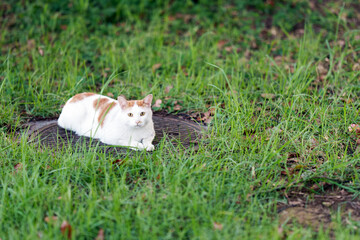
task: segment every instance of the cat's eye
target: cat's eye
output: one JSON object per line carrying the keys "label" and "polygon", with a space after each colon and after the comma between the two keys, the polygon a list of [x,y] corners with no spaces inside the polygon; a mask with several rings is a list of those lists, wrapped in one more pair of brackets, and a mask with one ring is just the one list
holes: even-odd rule
{"label": "cat's eye", "polygon": [[133,117],[133,114],[132,113],[128,113],[129,118],[130,117]]}
{"label": "cat's eye", "polygon": [[144,116],[145,114],[145,112],[141,112],[140,115],[140,116]]}

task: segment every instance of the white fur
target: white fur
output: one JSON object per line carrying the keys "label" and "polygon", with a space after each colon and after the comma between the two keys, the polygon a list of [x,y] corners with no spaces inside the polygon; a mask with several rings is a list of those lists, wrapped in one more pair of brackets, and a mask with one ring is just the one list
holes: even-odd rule
{"label": "white fur", "polygon": [[[133,107],[127,108],[121,107],[121,100],[126,98],[119,97],[118,101],[107,97],[95,94],[76,102],[70,102],[72,98],[68,100],[63,109],[58,120],[58,124],[59,126],[73,131],[80,136],[85,136],[95,138],[106,144],[128,146],[137,149],[145,149],[151,152],[154,148],[152,142],[155,136],[154,125],[152,119],[152,114],[151,105],[152,95],[148,95],[148,102],[150,100],[150,107],[139,107],[136,103]],[[98,121],[98,116],[100,111],[94,109],[93,105],[94,101],[100,98],[106,98],[115,103],[115,106],[108,112],[103,120],[103,127]],[[140,112],[145,112],[145,116],[140,116]],[[133,113],[132,117],[128,116],[128,113]]]}

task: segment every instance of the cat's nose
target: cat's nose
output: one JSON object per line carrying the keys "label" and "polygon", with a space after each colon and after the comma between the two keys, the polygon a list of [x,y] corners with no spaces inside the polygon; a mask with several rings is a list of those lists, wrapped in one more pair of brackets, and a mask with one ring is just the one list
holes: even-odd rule
{"label": "cat's nose", "polygon": [[138,125],[142,123],[141,121],[136,121],[137,126]]}

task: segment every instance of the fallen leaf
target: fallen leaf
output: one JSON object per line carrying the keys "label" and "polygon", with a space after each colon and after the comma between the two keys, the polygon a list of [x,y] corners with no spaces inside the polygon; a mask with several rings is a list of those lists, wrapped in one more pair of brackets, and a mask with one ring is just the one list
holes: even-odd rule
{"label": "fallen leaf", "polygon": [[207,124],[208,124],[212,121],[212,117],[210,117],[203,122]]}
{"label": "fallen leaf", "polygon": [[107,78],[108,74],[108,73],[103,71],[102,74],[101,72],[102,77]]}
{"label": "fallen leaf", "polygon": [[319,143],[315,138],[311,138],[310,141],[311,145],[314,147],[319,145]]}
{"label": "fallen leaf", "polygon": [[30,50],[34,48],[35,46],[35,40],[33,39],[29,39],[27,42],[27,46],[28,50]]}
{"label": "fallen leaf", "polygon": [[144,193],[141,195],[141,199],[146,202],[147,201],[146,197],[147,199],[147,195],[148,194]]}
{"label": "fallen leaf", "polygon": [[209,112],[205,112],[203,117],[199,119],[205,123],[207,123],[207,124],[211,122],[212,118],[211,116],[213,115],[213,111],[211,110],[207,111]]}
{"label": "fallen leaf", "polygon": [[59,27],[63,30],[66,30],[67,29],[67,25],[62,25]]}
{"label": "fallen leaf", "polygon": [[15,172],[16,173],[17,173],[21,170],[23,166],[22,163],[18,163],[14,166]]}
{"label": "fallen leaf", "polygon": [[269,31],[272,36],[277,36],[278,35],[278,31],[277,31],[276,27],[271,27],[270,31]]}
{"label": "fallen leaf", "polygon": [[168,94],[173,87],[172,85],[168,85],[165,89],[165,93]]}
{"label": "fallen leaf", "polygon": [[153,107],[157,107],[160,108],[162,103],[162,100],[161,99],[157,99],[155,102],[155,105],[154,103]]}
{"label": "fallen leaf", "polygon": [[322,201],[322,205],[326,207],[330,207],[335,203],[333,201],[329,201],[328,203],[328,201],[324,201],[323,203]]}
{"label": "fallen leaf", "polygon": [[348,128],[349,132],[354,132],[358,134],[360,134],[360,126],[357,124],[351,124]]}
{"label": "fallen leaf", "polygon": [[109,97],[113,98],[114,96],[114,94],[110,92],[109,91],[106,95]]}
{"label": "fallen leaf", "polygon": [[44,221],[47,223],[51,222],[55,222],[59,219],[58,218],[57,216],[52,216],[50,217],[48,216],[44,218]]}
{"label": "fallen leaf", "polygon": [[189,75],[187,71],[186,72],[186,67],[185,66],[181,66],[181,68],[185,76],[188,76]]}
{"label": "fallen leaf", "polygon": [[359,63],[355,63],[352,68],[353,71],[360,71],[360,64]]}
{"label": "fallen leaf", "polygon": [[341,40],[338,40],[337,44],[338,42],[338,44],[341,48],[345,46],[345,41],[343,39],[339,39]]}
{"label": "fallen leaf", "polygon": [[269,6],[274,7],[275,6],[275,2],[277,1],[273,0],[267,0],[266,3],[266,5],[271,5]]}
{"label": "fallen leaf", "polygon": [[269,93],[264,93],[260,95],[262,96],[260,97],[262,97],[266,99],[273,99],[277,96],[275,94]]}
{"label": "fallen leaf", "polygon": [[257,49],[258,47],[258,43],[257,45],[256,41],[252,41],[254,42],[250,42],[252,43],[250,44],[252,49]]}
{"label": "fallen leaf", "polygon": [[213,228],[216,230],[222,230],[223,229],[223,225],[220,223],[214,222],[213,224]]}
{"label": "fallen leaf", "polygon": [[177,103],[174,107],[174,110],[178,111],[182,109],[182,107],[178,104]]}
{"label": "fallen leaf", "polygon": [[171,21],[169,22],[176,20],[176,17],[174,16],[168,16],[168,21]]}
{"label": "fallen leaf", "polygon": [[41,56],[44,56],[44,52],[42,48],[40,47],[38,47],[38,51]]}
{"label": "fallen leaf", "polygon": [[222,49],[225,44],[229,42],[226,40],[221,40],[217,43],[217,47],[220,49]]}
{"label": "fallen leaf", "polygon": [[154,64],[152,67],[152,71],[154,72],[162,66],[162,64],[160,63],[156,63],[158,64]]}
{"label": "fallen leaf", "polygon": [[115,165],[119,165],[119,166],[125,163],[126,161],[122,159],[118,159],[112,162],[113,166],[115,163]]}
{"label": "fallen leaf", "polygon": [[104,234],[104,230],[103,229],[99,229],[99,231],[96,238],[94,239],[97,240],[104,240],[105,238]]}
{"label": "fallen leaf", "polygon": [[64,220],[61,225],[60,229],[62,234],[68,238],[69,239],[71,239],[72,233],[72,226],[65,220]]}
{"label": "fallen leaf", "polygon": [[323,63],[319,63],[317,67],[316,68],[318,75],[318,76],[321,80],[325,79],[326,76],[328,72],[328,70],[324,64]]}
{"label": "fallen leaf", "polygon": [[228,46],[230,47],[226,47],[224,48],[226,52],[232,52],[233,48],[232,46]]}

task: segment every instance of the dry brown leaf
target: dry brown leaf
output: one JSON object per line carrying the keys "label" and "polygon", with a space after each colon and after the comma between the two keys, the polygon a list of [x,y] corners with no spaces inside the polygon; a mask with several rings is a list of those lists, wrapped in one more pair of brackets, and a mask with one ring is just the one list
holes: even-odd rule
{"label": "dry brown leaf", "polygon": [[168,21],[171,21],[169,22],[176,20],[176,17],[174,16],[168,16]]}
{"label": "dry brown leaf", "polygon": [[104,234],[104,230],[103,229],[99,229],[99,231],[96,238],[94,239],[97,240],[104,240],[105,238]]}
{"label": "dry brown leaf", "polygon": [[214,222],[213,224],[213,228],[216,230],[222,230],[223,229],[223,225],[220,223]]}
{"label": "dry brown leaf", "polygon": [[126,161],[123,159],[117,159],[111,163],[114,165],[115,163],[115,165],[119,165],[119,166],[124,164]]}
{"label": "dry brown leaf", "polygon": [[203,122],[207,124],[211,123],[211,122],[213,118],[214,117],[210,117],[208,118]]}
{"label": "dry brown leaf", "polygon": [[172,85],[168,85],[165,89],[164,93],[165,92],[167,95],[173,87]]}
{"label": "dry brown leaf", "polygon": [[355,63],[352,68],[353,71],[360,71],[360,64],[359,63]]}
{"label": "dry brown leaf", "polygon": [[101,75],[105,78],[107,78],[108,74],[107,72],[102,72]]}
{"label": "dry brown leaf", "polygon": [[68,238],[69,239],[71,239],[72,233],[72,226],[65,220],[64,220],[61,225],[60,229],[62,234]]}
{"label": "dry brown leaf", "polygon": [[348,128],[349,132],[353,132],[357,134],[360,134],[360,126],[357,124],[351,124]]}
{"label": "dry brown leaf", "polygon": [[229,46],[224,48],[226,52],[232,52],[233,48],[232,46]]}
{"label": "dry brown leaf", "polygon": [[174,110],[178,111],[182,109],[182,107],[178,104],[177,103],[174,107]]}
{"label": "dry brown leaf", "polygon": [[337,44],[338,42],[338,44],[341,48],[345,46],[345,41],[343,39],[339,39],[341,40],[338,40]]}
{"label": "dry brown leaf", "polygon": [[28,50],[30,50],[34,48],[35,46],[35,40],[33,39],[29,39],[27,42],[27,46]]}
{"label": "dry brown leaf", "polygon": [[160,63],[156,63],[158,64],[154,64],[152,67],[152,71],[154,72],[162,66],[162,64]]}
{"label": "dry brown leaf", "polygon": [[264,93],[260,95],[262,96],[260,97],[262,97],[266,99],[273,99],[277,96],[275,94],[269,93]]}
{"label": "dry brown leaf", "polygon": [[226,40],[221,40],[217,43],[217,47],[220,49],[222,49],[225,44],[229,42]]}
{"label": "dry brown leaf", "polygon": [[200,120],[207,124],[211,122],[212,119],[211,114],[212,116],[212,112],[210,109],[209,111],[204,113],[204,115]]}
{"label": "dry brown leaf", "polygon": [[186,67],[185,66],[181,66],[181,68],[185,76],[188,76],[189,75],[187,71],[186,72]]}
{"label": "dry brown leaf", "polygon": [[23,167],[22,163],[18,163],[14,166],[15,172],[16,173],[18,173]]}
{"label": "dry brown leaf", "polygon": [[109,97],[113,98],[114,96],[114,94],[110,92],[109,91],[106,95]]}
{"label": "dry brown leaf", "polygon": [[47,223],[51,222],[55,222],[59,219],[58,218],[57,216],[50,216],[52,217],[46,216],[44,219],[45,222]]}
{"label": "dry brown leaf", "polygon": [[278,35],[278,31],[277,31],[276,27],[271,27],[270,31],[269,31],[272,36],[277,36]]}
{"label": "dry brown leaf", "polygon": [[161,99],[158,99],[154,102],[156,103],[152,106],[155,107],[159,107],[157,108],[161,107],[162,101]]}
{"label": "dry brown leaf", "polygon": [[323,63],[319,63],[316,69],[319,77],[321,80],[325,79],[326,76],[328,72],[328,70],[324,64]]}
{"label": "dry brown leaf", "polygon": [[44,56],[44,50],[40,47],[38,47],[38,51],[41,56]]}

